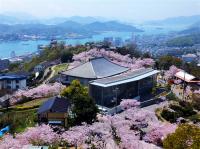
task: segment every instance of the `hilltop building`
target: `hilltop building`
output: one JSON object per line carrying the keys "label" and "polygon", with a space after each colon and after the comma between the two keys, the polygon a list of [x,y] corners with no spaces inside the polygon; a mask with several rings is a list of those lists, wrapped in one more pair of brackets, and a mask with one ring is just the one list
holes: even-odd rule
{"label": "hilltop building", "polygon": [[156,80],[156,74],[160,72],[159,71],[150,68],[146,69],[141,69],[131,72],[101,79],[98,79],[90,82],[89,87],[89,91],[92,98],[95,99],[96,103],[103,106],[110,107],[114,106],[119,104],[121,99],[133,99],[133,98],[137,99],[142,102],[143,102],[144,99],[142,97],[151,93],[154,85],[154,81]]}
{"label": "hilltop building", "polygon": [[146,100],[142,97],[151,93],[153,86],[154,81],[156,81],[156,75],[160,72],[150,68],[144,69],[140,69],[133,71],[129,71],[129,68],[123,67],[116,64],[102,57],[100,58],[96,58],[89,61],[79,66],[62,73],[61,72],[62,78],[62,84],[70,84],[74,80],[80,80],[81,84],[85,85],[89,87],[89,93],[91,97],[95,100],[97,104],[107,107],[112,107],[115,105],[121,103],[115,99],[120,100],[124,98],[127,99],[131,99],[136,98],[141,101]]}
{"label": "hilltop building", "polygon": [[108,59],[102,57],[98,58],[95,58],[79,66],[66,71],[61,73],[62,75],[62,79],[64,84],[69,84],[74,80],[78,80],[84,85],[88,85],[90,80],[91,81],[94,80],[108,77],[120,74],[125,72],[129,70],[129,68],[123,67],[108,60]]}

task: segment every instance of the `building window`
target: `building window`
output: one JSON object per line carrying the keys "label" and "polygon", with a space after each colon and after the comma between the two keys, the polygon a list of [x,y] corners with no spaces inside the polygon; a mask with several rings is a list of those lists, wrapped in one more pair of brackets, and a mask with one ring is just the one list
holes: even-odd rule
{"label": "building window", "polygon": [[19,83],[19,80],[16,80],[16,83]]}
{"label": "building window", "polygon": [[7,83],[10,84],[11,84],[11,80],[7,80]]}
{"label": "building window", "polygon": [[7,89],[11,89],[11,85],[10,87],[8,84]]}

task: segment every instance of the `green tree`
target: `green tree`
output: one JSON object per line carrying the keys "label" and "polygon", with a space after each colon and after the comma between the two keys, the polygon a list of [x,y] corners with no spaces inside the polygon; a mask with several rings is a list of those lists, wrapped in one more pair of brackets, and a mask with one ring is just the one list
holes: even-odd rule
{"label": "green tree", "polygon": [[72,106],[72,113],[73,117],[72,120],[70,120],[73,124],[74,125],[80,124],[83,122],[89,123],[90,124],[96,119],[96,115],[98,111],[98,109],[91,97],[90,97],[88,93],[88,89],[80,84],[80,82],[76,80],[74,80],[69,87],[65,88],[62,93],[63,96],[68,98],[71,102]]}
{"label": "green tree", "polygon": [[21,64],[19,63],[11,63],[9,66],[9,71],[18,71],[20,67]]}
{"label": "green tree", "polygon": [[72,53],[69,51],[63,51],[61,54],[61,62],[64,63],[71,62],[73,57],[73,53]]}
{"label": "green tree", "polygon": [[182,60],[178,58],[171,56],[161,56],[163,57],[159,58],[158,63],[159,68],[161,69],[168,70],[170,66],[174,65],[179,68],[182,66]]}
{"label": "green tree", "polygon": [[129,54],[131,57],[135,57],[138,58],[142,56],[141,52],[139,51],[136,44],[128,44],[127,46],[123,47],[119,47],[115,50],[113,51],[120,53],[121,55],[125,55]]}
{"label": "green tree", "polygon": [[192,99],[192,105],[193,105],[195,109],[200,110],[200,95],[198,94],[193,94]]}
{"label": "green tree", "polygon": [[144,58],[151,58],[151,54],[149,52],[145,52],[142,56]]}
{"label": "green tree", "polygon": [[175,133],[168,135],[166,139],[163,142],[164,149],[199,149],[200,145],[200,128],[194,125],[184,124],[182,125],[180,125],[175,132]]}

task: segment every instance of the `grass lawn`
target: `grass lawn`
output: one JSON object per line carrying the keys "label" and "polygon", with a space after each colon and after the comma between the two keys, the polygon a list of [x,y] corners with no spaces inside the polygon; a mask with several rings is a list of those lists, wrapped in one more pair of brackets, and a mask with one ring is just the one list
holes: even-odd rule
{"label": "grass lawn", "polygon": [[53,67],[54,72],[55,71],[54,75],[57,75],[59,73],[57,72],[66,71],[68,68],[68,63],[62,63],[64,64],[55,65],[57,66]]}
{"label": "grass lawn", "polygon": [[29,107],[36,107],[41,105],[50,98],[40,98],[42,99],[37,99],[30,101],[29,101],[25,103],[14,106],[14,107],[18,108]]}
{"label": "grass lawn", "polygon": [[10,107],[7,111],[7,109],[3,109],[2,111],[4,113],[1,115],[0,122],[0,128],[4,127],[5,126],[10,125],[11,131],[11,133],[18,133],[22,132],[28,127],[34,127],[37,122],[37,110],[39,106],[43,103],[49,99],[47,98],[40,98],[42,99],[37,99],[21,104]]}
{"label": "grass lawn", "polygon": [[13,111],[7,112],[1,115],[0,124],[0,126],[1,128],[7,125],[10,125],[11,130],[10,133],[19,133],[24,131],[27,127],[31,127],[35,126],[35,125],[37,122],[37,109],[30,109],[32,110],[17,111]]}

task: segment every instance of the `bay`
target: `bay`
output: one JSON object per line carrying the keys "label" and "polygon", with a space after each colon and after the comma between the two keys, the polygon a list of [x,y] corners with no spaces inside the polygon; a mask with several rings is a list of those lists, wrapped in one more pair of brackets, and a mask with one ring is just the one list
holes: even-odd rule
{"label": "bay", "polygon": [[[31,53],[36,52],[38,49],[38,45],[47,45],[51,42],[48,40],[31,40],[27,41],[16,41],[0,42],[0,58],[6,58],[10,57],[11,52],[14,50],[17,56]],[[68,45],[70,44],[72,45],[83,44],[87,42],[92,42],[103,41],[104,39],[104,37],[119,37],[123,39],[124,40],[130,38],[132,34],[131,32],[108,32],[96,35],[95,34],[92,38],[76,39],[70,39],[60,40],[63,41]]]}

